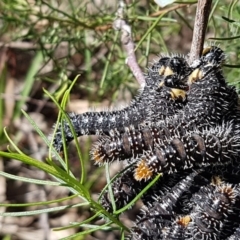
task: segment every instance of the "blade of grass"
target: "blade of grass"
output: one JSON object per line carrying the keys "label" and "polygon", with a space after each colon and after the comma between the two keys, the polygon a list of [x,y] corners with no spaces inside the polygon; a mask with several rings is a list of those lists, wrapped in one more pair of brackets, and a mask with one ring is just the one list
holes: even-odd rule
{"label": "blade of grass", "polygon": [[56,186],[60,186],[62,184],[58,182],[57,182],[41,180],[37,179],[29,178],[18,176],[4,172],[0,171],[0,175],[10,179],[12,179],[23,182],[28,182],[40,185]]}
{"label": "blade of grass", "polygon": [[[91,227],[93,228],[85,231],[82,231],[78,233],[72,235],[65,238],[61,238],[60,240],[65,240],[74,239],[72,238],[83,236],[96,231],[98,230],[102,230],[106,227],[107,227],[112,223],[106,223],[106,224],[94,226]],[[109,230],[108,228],[107,230]]]}
{"label": "blade of grass", "polygon": [[111,182],[109,170],[109,164],[106,164],[105,166],[105,170],[108,189],[108,191],[112,205],[114,213],[116,210],[116,206],[113,192],[110,182]]}
{"label": "blade of grass", "polygon": [[166,13],[164,13],[160,15],[151,26],[140,40],[136,46],[135,48],[135,52],[147,37],[149,33],[153,31],[153,30],[157,25],[159,22],[163,17]]}
{"label": "blade of grass", "polygon": [[120,226],[125,229],[127,229],[120,221],[105,210],[101,205],[96,202],[91,198],[90,194],[85,187],[81,184],[74,178],[73,178],[63,170],[57,166],[53,163],[53,166],[51,166],[42,162],[40,162],[28,156],[15,153],[11,153],[3,152],[0,151],[0,156],[2,156],[11,159],[15,159],[20,161],[28,165],[33,166],[46,172],[62,180],[66,185],[67,186],[75,190],[78,194],[80,193],[89,203],[95,211],[102,211],[100,212],[106,216],[106,217],[119,226]]}
{"label": "blade of grass", "polygon": [[[51,159],[51,152],[57,153],[58,157],[59,155],[53,147],[52,149],[52,145],[54,137],[54,136],[56,133],[56,129],[58,129],[59,123],[59,122],[64,120],[65,119],[68,123],[70,127],[71,133],[72,133],[74,137],[74,141],[77,143],[77,137],[71,122],[68,115],[67,114],[64,110],[68,100],[69,96],[71,90],[75,84],[79,76],[80,75],[77,75],[69,87],[66,91],[64,95],[62,100],[61,105],[57,102],[55,98],[48,92],[45,89],[44,91],[47,96],[56,104],[60,112],[56,123],[55,129],[53,133],[50,145],[48,145],[49,147],[49,159]],[[80,179],[80,183],[82,184],[84,183],[85,175],[85,165],[83,160],[82,159],[81,152],[79,144],[77,144],[76,143],[76,147],[79,158],[81,168]],[[67,151],[65,139],[64,134],[63,128],[62,130],[62,134],[64,150],[64,158],[67,159],[68,159],[67,155]],[[63,120],[61,116],[65,116]],[[69,162],[66,159],[67,163]]]}
{"label": "blade of grass", "polygon": [[240,35],[231,37],[223,38],[215,38],[217,37],[213,38],[209,38],[207,39],[214,40],[220,40],[221,41],[232,40],[240,38]]}
{"label": "blade of grass", "polygon": [[75,223],[68,226],[63,227],[59,228],[55,228],[52,230],[56,231],[59,231],[67,229],[76,228],[74,227],[79,227],[84,224],[86,224],[94,220],[100,216],[98,215],[102,212],[98,211],[100,212],[96,212],[94,215],[87,219],[79,223]]}
{"label": "blade of grass", "polygon": [[13,217],[24,216],[39,215],[39,214],[52,212],[64,210],[70,208],[82,206],[87,204],[86,203],[82,203],[80,204],[70,205],[55,207],[44,209],[30,211],[16,212],[11,212],[1,213],[0,211],[0,216],[9,217],[9,216]]}
{"label": "blade of grass", "polygon": [[[59,203],[60,201],[60,203],[64,201],[69,200],[76,197],[77,196],[79,195],[71,195],[73,196],[65,197],[60,199],[56,199],[51,201],[38,202],[34,202],[21,204],[16,204],[10,203],[12,204],[6,204],[0,203],[0,206],[9,207],[24,207],[35,206],[39,206],[48,205],[53,203],[56,204],[54,203]],[[87,203],[83,203],[83,205],[90,205]]]}

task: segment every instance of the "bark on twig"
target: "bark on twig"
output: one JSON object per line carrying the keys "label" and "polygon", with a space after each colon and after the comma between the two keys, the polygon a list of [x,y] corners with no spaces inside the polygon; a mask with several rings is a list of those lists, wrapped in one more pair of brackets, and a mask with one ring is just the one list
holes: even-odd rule
{"label": "bark on twig", "polygon": [[124,49],[127,55],[126,62],[139,84],[143,87],[145,84],[145,79],[142,71],[137,62],[134,49],[135,48],[133,40],[131,34],[132,36],[131,28],[129,24],[124,20],[124,9],[125,5],[123,1],[121,0],[119,2],[119,6],[116,15],[117,17],[113,24],[113,27],[117,30],[121,31],[121,41]]}
{"label": "bark on twig", "polygon": [[189,56],[189,62],[190,64],[195,60],[200,57],[200,56],[202,52],[204,41],[207,25],[210,12],[211,8],[212,0],[199,0],[197,6],[195,21],[193,35],[190,53]]}

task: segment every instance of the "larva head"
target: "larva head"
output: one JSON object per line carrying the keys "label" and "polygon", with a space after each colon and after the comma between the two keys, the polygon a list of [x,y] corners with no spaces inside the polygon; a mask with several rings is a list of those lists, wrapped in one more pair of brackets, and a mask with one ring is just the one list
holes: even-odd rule
{"label": "larva head", "polygon": [[190,73],[190,68],[185,58],[177,56],[169,57],[161,57],[158,62],[154,63],[152,67],[149,69],[149,73],[148,73],[152,81],[160,88],[164,86],[171,88],[173,88],[187,90],[188,86],[187,85],[187,77]]}
{"label": "larva head", "polygon": [[105,137],[104,139],[104,137],[97,142],[97,143],[92,149],[90,153],[91,158],[96,164],[101,165],[102,165],[108,162],[112,162],[118,159],[118,152],[116,148],[115,142],[110,142],[108,138]]}
{"label": "larva head", "polygon": [[90,155],[92,160],[97,164],[101,165],[105,163],[106,162],[108,161],[106,160],[107,158],[105,151],[102,147],[103,146],[99,145],[97,146],[96,146],[91,150]]}
{"label": "larva head", "polygon": [[189,85],[204,78],[205,76],[214,71],[219,70],[224,61],[225,61],[226,57],[223,51],[223,50],[218,47],[214,46],[212,46],[204,49],[203,48],[202,56],[191,64],[192,72],[189,76],[188,81]]}
{"label": "larva head", "polygon": [[204,48],[201,59],[201,61],[205,63],[206,64],[211,64],[215,66],[219,66],[222,65],[226,58],[226,56],[221,48],[215,46],[211,46],[211,47]]}

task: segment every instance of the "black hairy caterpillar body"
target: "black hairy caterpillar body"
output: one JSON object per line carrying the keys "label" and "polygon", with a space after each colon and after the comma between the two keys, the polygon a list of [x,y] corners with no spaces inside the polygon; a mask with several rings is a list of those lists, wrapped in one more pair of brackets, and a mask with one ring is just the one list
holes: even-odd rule
{"label": "black hairy caterpillar body", "polygon": [[[148,202],[147,206],[143,210],[143,214],[136,220],[135,227],[132,228],[132,233],[129,239],[140,240],[156,239],[167,240],[190,240],[201,239],[212,240],[238,239],[234,237],[240,233],[236,230],[239,226],[240,206],[240,192],[239,185],[233,185],[225,183],[217,176],[212,176],[211,183],[206,185],[206,181],[199,184],[203,184],[196,193],[192,192],[192,197],[190,201],[193,207],[188,210],[184,216],[179,208],[178,203],[185,194],[187,192],[191,192],[190,188],[197,183],[199,183],[199,176],[205,177],[205,173],[209,171],[206,170],[193,173],[182,180],[172,188],[165,195],[152,197],[152,201]],[[207,178],[209,179],[210,174]]]}
{"label": "black hairy caterpillar body", "polygon": [[132,240],[139,240],[141,239],[146,240],[151,239],[155,240],[159,239],[163,239],[164,234],[164,230],[174,219],[175,213],[173,209],[177,202],[179,198],[192,184],[192,183],[199,172],[194,172],[189,175],[185,178],[176,184],[170,191],[166,193],[166,195],[161,198],[156,197],[155,201],[152,203],[148,203],[147,209],[142,209],[142,214],[136,222],[136,226],[132,228],[132,232],[131,237]]}
{"label": "black hairy caterpillar body", "polygon": [[[186,215],[192,210],[193,206],[193,205],[190,201],[190,200],[192,197],[192,195],[198,192],[202,186],[206,186],[211,183],[212,175],[206,171],[206,168],[205,168],[200,170],[202,171],[197,175],[194,178],[194,180],[191,185],[188,189],[185,189],[184,193],[181,195],[174,207],[174,211],[179,215]],[[159,196],[158,195],[158,191],[155,191],[155,195]],[[183,171],[180,172],[183,173],[187,171],[185,170]]]}
{"label": "black hairy caterpillar body", "polygon": [[[166,118],[165,121],[159,121],[155,123],[147,122],[148,126],[144,128],[144,125],[136,127],[132,126],[122,134],[114,131],[111,132],[111,138],[103,137],[96,146],[91,153],[92,159],[101,164],[105,162],[109,162],[117,160],[122,160],[133,157],[139,154],[142,154],[144,150],[152,150],[154,142],[158,143],[159,139],[163,140],[166,134],[171,136],[172,133],[177,132],[181,137],[181,131],[191,130],[194,131],[196,127],[200,128],[206,126],[215,126],[220,124],[224,121],[233,121],[234,131],[239,129],[239,121],[240,123],[238,104],[238,96],[234,87],[228,86],[223,77],[221,71],[221,69],[211,65],[211,63],[206,62],[203,56],[202,62],[205,64],[199,65],[197,77],[195,71],[189,77],[191,83],[189,92],[188,93],[188,101],[184,108],[175,115],[171,117]],[[150,125],[154,126],[149,128]]]}
{"label": "black hairy caterpillar body", "polygon": [[[210,46],[212,47],[205,48],[201,57],[193,62],[191,66],[191,73],[188,77],[188,83],[190,87],[190,91],[187,94],[187,106],[183,110],[178,116],[178,118],[185,117],[187,121],[199,117],[203,119],[205,117],[210,117],[208,120],[210,123],[222,118],[224,116],[225,120],[228,120],[228,116],[229,116],[237,109],[238,101],[238,96],[235,88],[227,85],[222,72],[221,66],[225,60],[226,57],[224,53],[220,48],[215,46]],[[150,122],[156,123],[162,120],[160,119],[156,120],[146,119]],[[234,109],[231,112],[229,111],[232,107]],[[169,121],[166,118],[165,121]],[[216,114],[218,116],[213,116]],[[218,113],[222,111],[222,113]],[[238,115],[239,118],[239,112]]]}
{"label": "black hairy caterpillar body", "polygon": [[229,126],[225,124],[224,125],[204,130],[187,133],[179,137],[173,137],[170,139],[168,144],[155,144],[154,151],[148,150],[142,155],[135,171],[135,179],[139,180],[151,178],[153,174],[160,173],[171,173],[175,171],[179,171],[180,169],[197,168],[215,165],[224,165],[232,162],[239,157],[240,145],[240,139],[239,135],[233,135],[233,129],[231,125]]}
{"label": "black hairy caterpillar body", "polygon": [[[135,165],[129,168],[121,174],[119,178],[116,179],[111,185],[112,191],[114,198],[116,209],[119,209],[123,207],[136,197],[136,195],[140,193],[141,190],[149,184],[149,181],[137,181],[134,177],[134,171]],[[148,190],[141,198],[142,202],[147,204],[149,202],[153,202],[153,196],[162,196],[168,192],[175,184],[188,175],[191,171],[187,170],[181,173],[165,174],[155,183],[153,187]],[[101,201],[103,206],[107,211],[111,212],[113,211],[110,197],[108,191],[103,194]]]}
{"label": "black hairy caterpillar body", "polygon": [[[170,174],[166,174],[162,175],[160,179],[156,182],[156,184],[143,195],[141,199],[145,206],[146,205],[149,203],[152,203],[157,200],[155,199],[160,199],[165,196],[168,192],[170,192],[173,187],[179,182],[181,181],[193,172],[191,169],[187,169],[181,172],[182,173],[177,172]],[[142,182],[146,182],[144,181],[139,181]],[[135,181],[137,181],[136,178]]]}
{"label": "black hairy caterpillar body", "polygon": [[225,164],[234,160],[239,155],[240,143],[239,134],[234,133],[234,126],[228,123],[217,127],[197,129],[191,131],[183,130],[181,126],[181,131],[176,128],[167,129],[166,127],[160,128],[144,128],[136,132],[134,131],[125,133],[119,137],[112,138],[104,143],[98,144],[91,152],[93,158],[96,163],[101,164],[117,160],[134,159],[138,158],[139,163],[135,173],[135,178],[138,180],[151,178],[154,173],[164,172],[165,173],[170,173],[180,169],[204,166],[218,164],[218,165]]}
{"label": "black hairy caterpillar body", "polygon": [[218,165],[213,166],[210,168],[208,168],[208,172],[214,175],[221,177],[224,181],[234,185],[238,184],[240,181],[240,170],[239,157],[228,164],[226,165]]}
{"label": "black hairy caterpillar body", "polygon": [[[149,184],[149,181],[137,181],[134,177],[134,170],[135,166],[133,165],[121,174],[111,185],[112,191],[114,198],[116,209],[119,209],[123,207],[136,197],[136,195],[140,193],[141,190]],[[142,203],[147,204],[155,201],[156,197],[159,198],[163,197],[168,192],[180,181],[192,172],[192,169],[187,169],[180,172],[175,172],[171,174],[165,174],[141,197]],[[182,214],[187,212],[193,206],[189,204],[189,200],[195,192],[197,192],[200,188],[202,186],[209,184],[211,180],[211,173],[207,173],[204,169],[203,173],[199,174],[195,177],[194,182],[189,189],[189,191],[186,190],[184,194],[180,200],[179,198],[176,208],[180,210]],[[113,212],[111,200],[108,191],[102,195],[101,202],[106,211]]]}
{"label": "black hairy caterpillar body", "polygon": [[[214,182],[217,184],[221,182],[221,178],[225,180],[223,176],[224,176],[223,171],[225,170],[225,166],[221,166],[216,169],[207,167],[205,168],[201,168],[201,172],[194,177],[194,180],[189,188],[185,190],[181,197],[178,200],[175,207],[174,206],[174,211],[178,214],[188,214],[192,210],[194,203],[191,199],[193,195],[199,191],[201,187],[206,186]],[[150,203],[156,201],[156,199],[161,199],[168,192],[179,182],[184,178],[192,173],[194,171],[191,169],[187,169],[180,172],[176,172],[171,174],[164,174],[154,186],[144,195],[141,198],[144,204]]]}
{"label": "black hairy caterpillar body", "polygon": [[[151,119],[152,117],[163,120],[168,116],[175,114],[184,104],[186,99],[185,94],[185,90],[187,90],[187,77],[190,73],[190,68],[183,57],[172,56],[174,57],[163,57],[150,68],[146,76],[146,85],[135,100],[130,105],[130,106],[118,111],[88,112],[81,114],[68,113],[68,115],[75,131],[77,136],[88,135],[99,135],[104,134],[109,135],[111,130],[117,130],[120,132],[124,131],[124,128],[132,125],[136,127],[147,119]],[[66,144],[72,141],[74,138],[67,121],[63,121],[62,126],[60,123],[53,137],[53,146],[57,151],[61,151],[63,147],[62,127]]]}
{"label": "black hairy caterpillar body", "polygon": [[173,222],[170,226],[164,227],[166,228],[162,230],[163,232],[163,236],[162,240],[185,240],[185,229],[191,219],[190,216],[186,215],[187,216],[179,217],[174,221]]}
{"label": "black hairy caterpillar body", "polygon": [[[186,228],[185,238],[186,240],[195,239],[214,239],[212,240],[226,239],[226,236],[221,236],[222,233],[226,234],[229,232],[225,230],[223,231],[224,226],[229,224],[229,217],[232,213],[235,207],[236,199],[239,198],[239,193],[234,186],[229,184],[221,183],[216,186],[209,185],[211,186],[204,187],[193,197],[195,205],[190,215],[191,220]],[[230,228],[235,225],[230,224]],[[234,231],[232,228],[230,232]]]}

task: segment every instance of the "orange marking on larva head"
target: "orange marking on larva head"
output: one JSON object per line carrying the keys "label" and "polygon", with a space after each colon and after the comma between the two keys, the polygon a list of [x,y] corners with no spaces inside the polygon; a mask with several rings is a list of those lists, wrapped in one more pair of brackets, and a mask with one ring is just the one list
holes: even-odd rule
{"label": "orange marking on larva head", "polygon": [[191,85],[195,82],[201,79],[202,79],[203,75],[202,71],[200,69],[196,69],[189,75],[188,80],[188,85]]}
{"label": "orange marking on larva head", "polygon": [[153,173],[153,172],[147,165],[145,160],[142,160],[138,165],[136,169],[135,170],[134,178],[138,181],[140,181],[144,179],[145,180],[147,180],[152,177]]}
{"label": "orange marking on larva head", "polygon": [[173,100],[179,99],[183,99],[183,101],[186,97],[186,92],[184,90],[173,88],[171,88],[171,93],[170,91],[171,97]]}
{"label": "orange marking on larva head", "polygon": [[161,81],[159,85],[160,88],[165,85],[165,82],[163,81]]}
{"label": "orange marking on larva head", "polygon": [[203,55],[207,55],[205,54],[209,53],[212,48],[213,47],[207,47],[203,49],[202,54]]}
{"label": "orange marking on larva head", "polygon": [[103,157],[99,151],[100,150],[96,149],[93,151],[92,152],[91,156],[92,154],[92,158],[95,162],[96,163],[100,164],[103,163]]}
{"label": "orange marking on larva head", "polygon": [[165,70],[165,66],[162,66],[159,70],[158,72],[160,76],[164,75]]}
{"label": "orange marking on larva head", "polygon": [[182,226],[184,227],[188,227],[187,226],[191,220],[191,218],[188,214],[187,216],[182,217],[177,220],[177,223]]}
{"label": "orange marking on larva head", "polygon": [[166,67],[164,72],[164,76],[170,76],[174,74],[173,71],[170,67]]}

